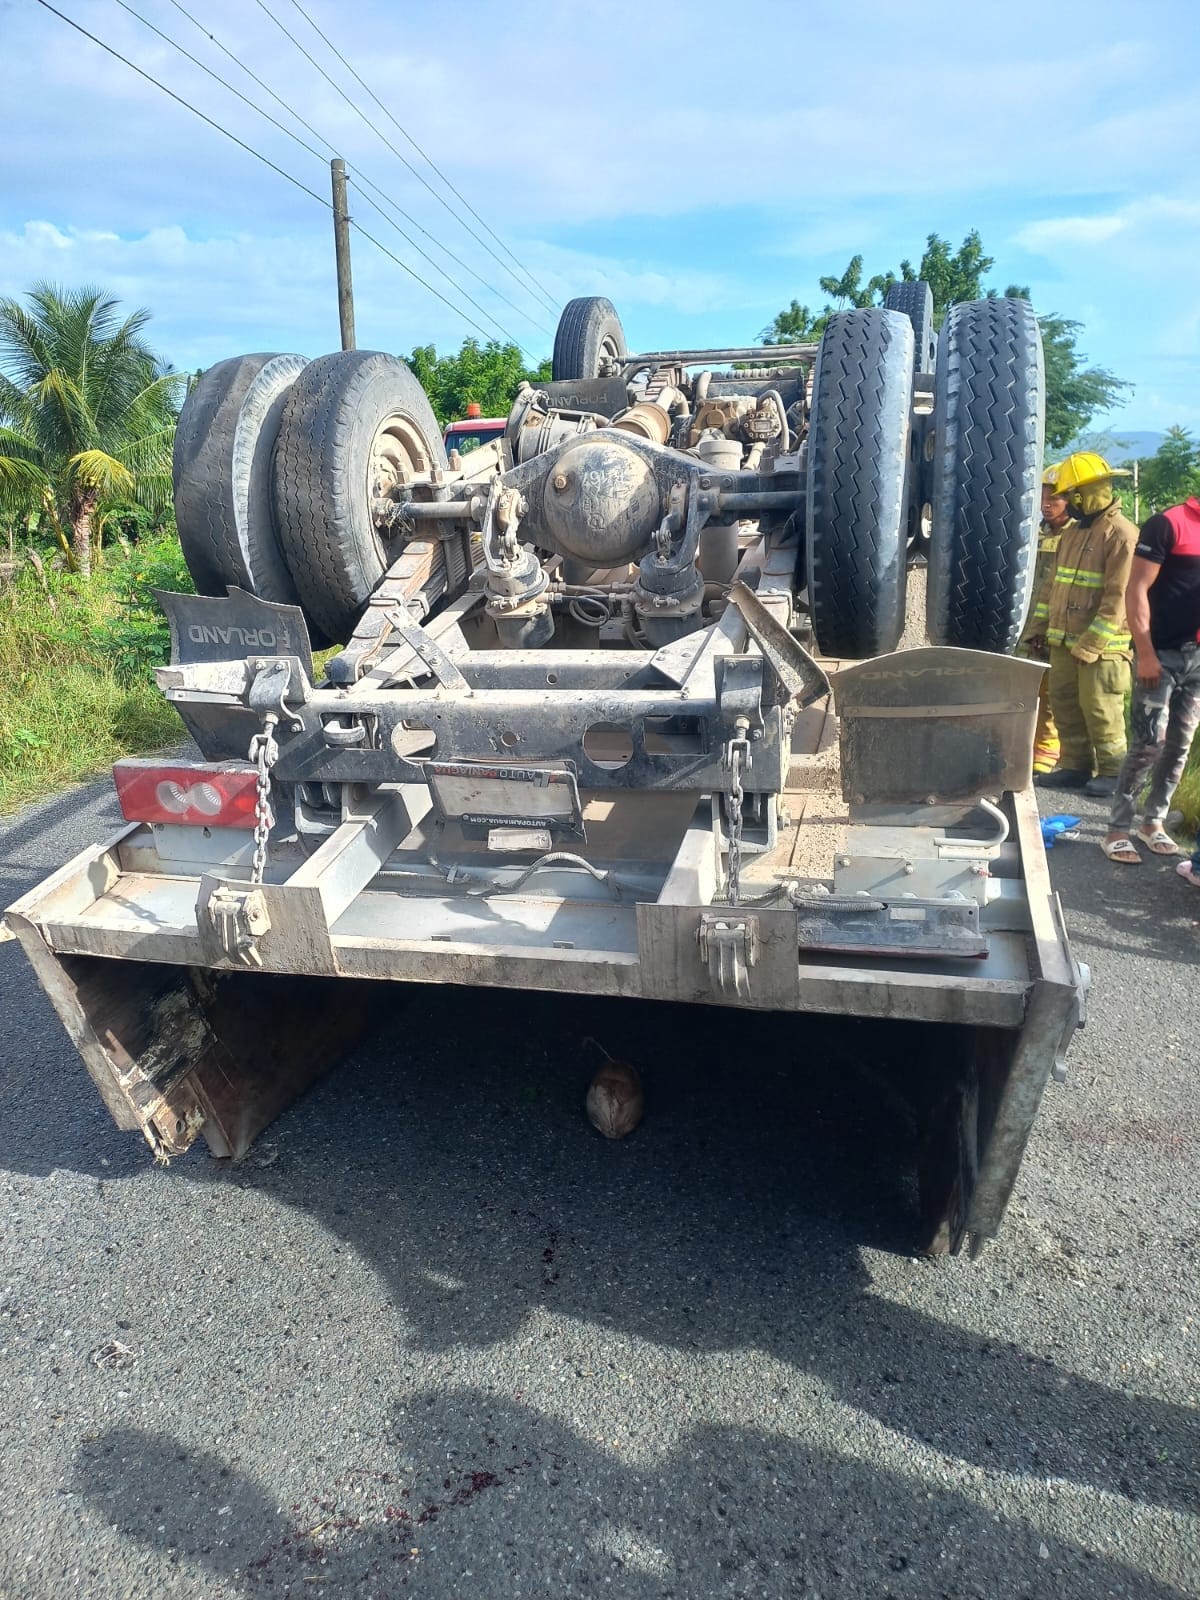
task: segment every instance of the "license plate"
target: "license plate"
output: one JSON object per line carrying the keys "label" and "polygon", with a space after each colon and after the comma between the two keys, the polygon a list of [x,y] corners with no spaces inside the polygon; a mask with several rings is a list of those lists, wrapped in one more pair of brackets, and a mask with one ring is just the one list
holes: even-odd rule
{"label": "license plate", "polygon": [[486,840],[493,829],[524,829],[566,836],[582,841],[586,837],[576,775],[570,766],[525,766],[476,762],[448,762],[426,761],[423,766],[435,807],[443,818],[457,822],[466,838]]}

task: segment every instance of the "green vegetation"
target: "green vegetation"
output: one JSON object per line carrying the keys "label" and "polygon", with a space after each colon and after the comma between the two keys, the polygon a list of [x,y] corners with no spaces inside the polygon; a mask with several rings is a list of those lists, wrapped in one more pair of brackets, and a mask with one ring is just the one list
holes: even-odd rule
{"label": "green vegetation", "polygon": [[89,577],[37,567],[23,558],[10,583],[0,590],[0,812],[104,769],[120,756],[160,748],[184,737],[180,720],[153,683],[152,668],[169,658],[168,624],[150,592],[155,588],[185,590],[191,587],[174,532],[165,532],[110,555],[104,566]]}
{"label": "green vegetation", "polygon": [[134,501],[155,509],[170,503],[171,454],[181,376],[170,371],[141,337],[150,313],[139,309],[120,321],[116,299],[93,287],[69,290],[41,282],[28,293],[28,309],[14,299],[0,299],[0,523],[40,517],[48,523],[70,568],[88,575],[106,509],[121,501]]}
{"label": "green vegetation", "polygon": [[407,361],[428,395],[441,426],[465,416],[468,403],[479,403],[482,416],[507,416],[521,382],[544,383],[551,379],[551,367],[548,359],[533,369],[526,368],[521,350],[515,345],[491,341],[484,345],[469,337],[456,354],[439,357],[433,345],[414,349]]}
{"label": "green vegetation", "polygon": [[1194,746],[1182,779],[1170,803],[1173,809],[1179,810],[1183,817],[1183,827],[1180,831],[1193,841],[1200,837],[1200,746]]}
{"label": "green vegetation", "polygon": [[1168,429],[1166,437],[1153,457],[1143,458],[1138,461],[1140,513],[1143,518],[1172,505],[1180,504],[1190,496],[1200,495],[1200,446],[1182,426],[1174,426]]}
{"label": "green vegetation", "polygon": [[[819,289],[832,298],[818,314],[794,299],[759,336],[767,343],[807,342],[819,339],[830,316],[839,310],[882,303],[889,287],[899,281],[927,281],[932,289],[936,322],[940,325],[950,307],[958,302],[997,296],[997,289],[984,287],[983,280],[996,261],[984,253],[979,233],[970,231],[956,251],[936,233],[930,234],[918,268],[903,259],[897,272],[888,270],[863,281],[863,255],[854,255],[842,275],[819,278]],[[1075,346],[1082,324],[1055,313],[1038,313],[1045,353],[1047,393],[1046,445],[1049,450],[1059,450],[1087,426],[1093,416],[1110,408],[1129,385],[1106,369],[1086,365],[1086,358]],[[1004,291],[1005,296],[1029,299],[1029,289],[1012,283]]]}

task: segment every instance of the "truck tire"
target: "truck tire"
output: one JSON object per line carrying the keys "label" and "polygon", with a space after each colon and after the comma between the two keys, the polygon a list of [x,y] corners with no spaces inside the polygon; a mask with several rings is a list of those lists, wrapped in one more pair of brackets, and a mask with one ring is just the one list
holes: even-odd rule
{"label": "truck tire", "polygon": [[552,380],[590,380],[601,376],[601,365],[606,360],[623,360],[628,352],[621,322],[611,302],[605,297],[580,297],[570,301],[562,312],[556,333],[552,359]]}
{"label": "truck tire", "polygon": [[349,350],[312,361],[292,387],[281,417],[272,473],[272,500],[279,537],[306,611],[331,640],[343,643],[349,638],[372,592],[401,549],[382,536],[372,516],[372,502],[394,485],[426,478],[432,467],[447,469],[447,458],[439,427],[422,386],[402,359],[380,352]]}
{"label": "truck tire", "polygon": [[934,321],[934,307],[932,291],[928,283],[921,281],[902,281],[894,283],[887,289],[883,303],[885,308],[898,311],[908,316],[913,325],[915,342],[914,357],[914,372],[921,373],[933,372],[935,368],[937,337]]}
{"label": "truck tire", "polygon": [[941,335],[936,373],[934,474],[927,602],[928,631],[933,643],[1010,653],[1018,641],[1029,605],[1035,565],[1045,408],[1045,389],[1042,341],[1031,305],[1020,299],[993,299],[960,304],[951,309]]}
{"label": "truck tire", "polygon": [[[925,415],[911,419],[909,489],[906,527],[910,556],[926,554],[928,511],[932,489],[932,417]],[[884,306],[909,316],[914,328],[914,374],[931,374],[935,371],[937,342],[932,291],[927,282],[917,281],[893,283],[885,293]]]}
{"label": "truck tire", "polygon": [[893,651],[903,630],[905,602],[906,499],[914,333],[909,319],[895,311],[872,307],[833,315],[825,329],[816,359],[808,440],[805,565],[814,631],[819,647],[826,656],[861,658]]}
{"label": "truck tire", "polygon": [[187,397],[178,420],[173,450],[173,489],[177,528],[186,564],[199,594],[223,596],[229,586],[241,587],[270,602],[297,604],[298,594],[276,534],[271,505],[270,463],[283,406],[292,383],[307,363],[300,355],[256,353],[221,361],[203,373]]}

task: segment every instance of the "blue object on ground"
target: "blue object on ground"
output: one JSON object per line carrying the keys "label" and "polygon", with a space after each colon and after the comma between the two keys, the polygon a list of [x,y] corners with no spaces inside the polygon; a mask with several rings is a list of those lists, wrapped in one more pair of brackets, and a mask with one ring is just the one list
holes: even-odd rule
{"label": "blue object on ground", "polygon": [[1075,832],[1081,821],[1080,817],[1063,814],[1055,814],[1041,820],[1041,830],[1044,844],[1047,849],[1052,848],[1059,837],[1076,837]]}

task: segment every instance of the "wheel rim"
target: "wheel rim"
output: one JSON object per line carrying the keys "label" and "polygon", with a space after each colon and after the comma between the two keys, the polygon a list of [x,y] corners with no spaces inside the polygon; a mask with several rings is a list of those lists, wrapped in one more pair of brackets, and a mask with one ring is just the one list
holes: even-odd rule
{"label": "wheel rim", "polygon": [[614,336],[610,333],[604,335],[601,341],[599,352],[599,375],[604,376],[606,368],[617,367],[623,361],[623,354]]}
{"label": "wheel rim", "polygon": [[381,504],[397,500],[397,491],[421,483],[428,483],[434,460],[420,428],[410,419],[397,413],[382,420],[371,441],[371,452],[366,461],[366,496],[376,537],[382,542],[395,536]]}
{"label": "wheel rim", "polygon": [[428,481],[433,464],[431,452],[420,430],[409,418],[395,414],[384,419],[379,425],[372,440],[367,467],[367,493],[369,502],[373,507],[376,501],[393,499],[395,490],[422,481]]}

